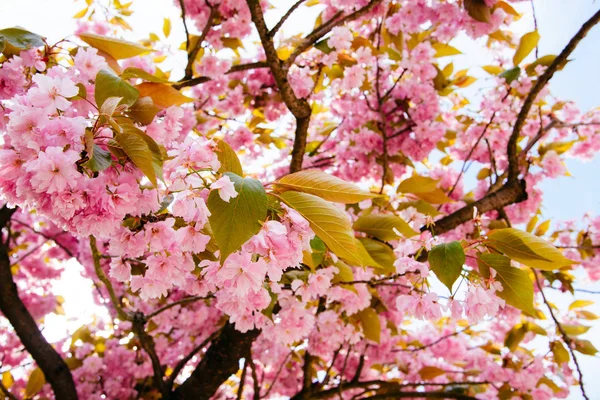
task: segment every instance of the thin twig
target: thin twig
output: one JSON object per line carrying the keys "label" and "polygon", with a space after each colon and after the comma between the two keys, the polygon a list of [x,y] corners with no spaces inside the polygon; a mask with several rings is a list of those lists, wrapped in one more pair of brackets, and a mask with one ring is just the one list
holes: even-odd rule
{"label": "thin twig", "polygon": [[187,297],[166,305],[162,307],[147,315],[145,319],[149,320],[163,312],[175,306],[187,304],[201,300],[205,300],[213,297],[211,296],[202,297],[200,296],[194,296],[190,297]]}
{"label": "thin twig", "polygon": [[544,302],[548,310],[550,315],[557,327],[557,328],[571,355],[579,375],[579,383],[582,395],[584,399],[589,400],[589,398],[586,393],[583,382],[583,376],[578,360],[574,351],[572,347],[572,341],[555,315],[553,310],[546,297],[541,283],[537,273],[533,268],[532,270],[535,277],[536,284],[542,296]]}
{"label": "thin twig", "polygon": [[272,38],[273,38],[285,22],[291,15],[305,0],[298,0],[283,16],[275,26],[268,32],[268,36]]}
{"label": "thin twig", "polygon": [[91,234],[89,238],[94,265],[95,272],[97,276],[100,280],[106,287],[112,304],[116,311],[119,318],[123,320],[130,320],[130,318],[125,312],[122,308],[119,300],[115,293],[114,289],[110,281],[106,275],[103,270],[100,262],[101,256],[98,250],[97,245],[96,238]]}

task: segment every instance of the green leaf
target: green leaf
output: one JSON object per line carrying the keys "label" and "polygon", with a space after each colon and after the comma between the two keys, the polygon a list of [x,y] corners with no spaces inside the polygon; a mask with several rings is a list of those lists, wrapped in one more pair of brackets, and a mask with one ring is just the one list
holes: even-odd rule
{"label": "green leaf", "polygon": [[532,316],[536,316],[537,313],[533,304],[534,297],[533,284],[528,272],[512,266],[508,257],[498,254],[480,254],[477,260],[480,272],[484,278],[489,279],[490,275],[490,268],[492,268],[497,272],[496,279],[502,284],[503,290],[495,293],[499,297],[505,300],[508,304],[525,312]]}
{"label": "green leaf", "polygon": [[140,97],[148,97],[152,98],[154,105],[160,108],[167,108],[173,106],[177,106],[194,101],[194,99],[187,97],[174,88],[164,83],[150,82],[145,82],[136,86],[137,91],[138,89]]}
{"label": "green leaf", "polygon": [[513,58],[513,65],[517,66],[535,49],[539,41],[540,36],[537,30],[532,32],[527,33],[521,37],[520,42],[517,48]]}
{"label": "green leaf", "polygon": [[235,151],[231,147],[228,143],[223,140],[218,140],[217,143],[217,151],[216,149],[218,159],[221,165],[217,173],[232,172],[240,176],[243,176],[243,172],[241,164],[239,159]]}
{"label": "green leaf", "polygon": [[25,399],[29,399],[36,395],[43,387],[46,381],[44,374],[40,368],[35,368],[32,372],[28,380],[25,391]]}
{"label": "green leaf", "polygon": [[368,307],[357,314],[360,321],[364,336],[368,339],[377,343],[381,342],[380,341],[381,328],[379,316],[374,308]]}
{"label": "green leaf", "polygon": [[519,78],[521,71],[520,67],[516,67],[506,70],[498,75],[503,78],[504,78],[507,84],[511,84],[514,81]]}
{"label": "green leaf", "polygon": [[373,198],[379,195],[366,192],[351,184],[341,179],[318,170],[312,170],[305,170],[284,176],[274,183],[276,187],[289,190],[293,190],[318,196],[329,201],[350,204]]}
{"label": "green leaf", "polygon": [[370,255],[383,269],[382,273],[388,274],[392,274],[396,272],[396,268],[394,266],[394,262],[396,258],[394,253],[391,247],[383,242],[368,238],[359,238],[359,240]]}
{"label": "green leaf", "polygon": [[332,252],[354,265],[361,265],[361,261],[357,254],[358,251],[350,222],[344,212],[334,205],[312,194],[290,191],[281,194],[280,197],[291,207],[297,211],[306,219],[317,236],[319,236]]}
{"label": "green leaf", "polygon": [[125,104],[129,106],[135,103],[139,96],[138,90],[122,79],[113,72],[108,70],[100,70],[96,76],[95,85],[95,99],[97,107],[101,108],[106,99],[110,97],[122,97],[121,104]]}
{"label": "green leaf", "polygon": [[163,160],[161,150],[154,140],[148,135],[142,131],[132,126],[126,125],[123,132],[116,135],[115,140],[128,157],[134,164],[138,168],[144,173],[155,187],[157,186],[157,179],[162,179]]}
{"label": "green leaf", "polygon": [[136,43],[108,37],[91,33],[82,33],[78,35],[80,39],[89,45],[108,54],[115,59],[124,59],[137,56],[153,50]]}
{"label": "green leaf", "polygon": [[530,233],[511,228],[494,230],[489,236],[488,245],[494,249],[504,254],[508,257],[514,260],[533,268],[544,270],[555,270],[572,264],[575,262],[566,258],[561,252],[548,242]]}
{"label": "green leaf", "polygon": [[464,251],[459,241],[453,241],[453,242],[437,245],[432,248],[429,253],[428,258],[431,269],[442,283],[452,292],[452,287],[454,283],[460,276],[466,259]]}
{"label": "green leaf", "polygon": [[0,30],[0,51],[7,57],[18,54],[22,50],[44,46],[44,41],[42,37],[19,27],[13,27]]}
{"label": "green leaf", "polygon": [[227,172],[223,175],[228,176],[233,183],[238,194],[228,202],[223,201],[216,190],[211,191],[207,204],[211,214],[209,221],[212,228],[215,240],[219,248],[221,263],[225,261],[230,254],[236,251],[248,240],[260,231],[262,223],[267,217],[267,197],[263,185],[257,180],[250,178],[243,178],[234,173]]}
{"label": "green leaf", "polygon": [[388,214],[368,214],[359,217],[354,224],[354,229],[384,241],[391,241],[399,238],[394,228],[402,235],[407,238],[418,235],[418,232],[414,231],[403,219],[397,216]]}

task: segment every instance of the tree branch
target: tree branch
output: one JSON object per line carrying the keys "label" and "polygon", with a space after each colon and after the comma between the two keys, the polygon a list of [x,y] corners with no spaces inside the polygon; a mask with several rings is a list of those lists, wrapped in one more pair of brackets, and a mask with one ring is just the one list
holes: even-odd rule
{"label": "tree branch", "polygon": [[176,364],[167,382],[168,386],[171,388],[174,382],[181,371],[185,366],[192,358],[212,341],[220,334],[221,330],[220,328],[213,332],[210,336],[198,345],[187,355]]}
{"label": "tree branch", "polygon": [[277,54],[272,38],[269,34],[264,18],[263,12],[259,0],[247,0],[253,23],[256,27],[267,59],[267,63],[270,69],[283,100],[287,107],[294,116],[296,120],[296,125],[294,143],[291,155],[290,173],[301,171],[303,159],[306,149],[306,142],[308,129],[312,110],[307,100],[297,98],[294,93],[288,80],[287,71],[283,66]]}
{"label": "tree branch", "polygon": [[153,380],[156,387],[162,394],[163,398],[168,399],[170,392],[170,390],[164,381],[164,371],[161,364],[155,349],[155,344],[153,339],[145,330],[146,318],[142,313],[137,312],[133,314],[132,321],[132,329],[140,341],[141,346],[151,359],[153,371]]}
{"label": "tree branch", "polygon": [[579,377],[579,383],[582,395],[584,399],[589,400],[589,398],[586,393],[583,382],[583,376],[578,360],[574,351],[572,347],[572,341],[555,315],[552,308],[547,299],[543,290],[543,288],[536,271],[532,269],[534,276],[535,276],[536,284],[542,296],[542,298],[548,310],[551,317],[556,325],[558,330],[570,353],[576,367]]}
{"label": "tree branch", "polygon": [[[19,297],[17,287],[13,279],[8,252],[7,243],[1,242],[0,247],[0,309],[9,321],[25,348],[31,355],[44,374],[51,386],[57,399],[66,400],[74,400],[78,398],[72,376],[66,363],[46,340],[38,328],[35,321]],[[6,226],[16,209],[10,209],[5,206],[0,211],[0,230]],[[11,232],[7,232],[7,242]]]}
{"label": "tree branch", "polygon": [[283,16],[277,24],[268,32],[268,37],[273,38],[286,21],[291,15],[305,0],[298,0]]}
{"label": "tree branch", "polygon": [[[206,0],[206,3],[210,9],[210,13],[205,26],[198,40],[191,52],[189,48],[190,45],[189,34],[188,35],[187,47],[188,53],[188,61],[186,66],[184,78],[181,80],[188,80],[193,77],[193,65],[200,50],[203,42],[208,34],[213,25],[214,20],[217,15],[217,8],[212,6]],[[184,11],[183,0],[179,0],[182,7]],[[184,20],[185,23],[185,17]]]}
{"label": "tree branch", "polygon": [[600,20],[600,10],[584,23],[580,29],[547,69],[538,79],[527,96],[515,122],[512,133],[508,141],[507,154],[509,160],[508,177],[509,182],[518,179],[519,170],[519,166],[517,158],[517,142],[528,115],[538,95],[552,78],[555,72],[562,68],[567,63],[568,58],[575,49],[579,43],[587,34]]}
{"label": "tree branch", "polygon": [[[234,73],[253,69],[268,68],[267,62],[262,61],[257,62],[253,62],[244,64],[235,65],[230,68],[225,74],[230,74]],[[178,90],[185,87],[190,87],[195,86],[199,84],[207,82],[211,80],[211,78],[204,76],[194,78],[187,80],[183,80],[171,86]]]}
{"label": "tree branch", "polygon": [[98,250],[97,245],[96,239],[94,236],[90,235],[89,239],[94,265],[95,272],[98,277],[102,283],[106,286],[112,304],[116,311],[119,318],[125,321],[130,319],[130,318],[121,307],[120,301],[116,295],[113,287],[110,281],[104,272],[100,263],[101,256]]}
{"label": "tree branch", "polygon": [[371,0],[367,5],[342,18],[338,18],[343,14],[340,12],[336,13],[332,18],[315,29],[305,37],[303,39],[283,65],[285,71],[287,71],[291,65],[295,62],[296,58],[303,53],[315,43],[336,27],[355,20],[365,15],[378,5],[383,0]]}
{"label": "tree branch", "polygon": [[146,320],[149,320],[163,312],[169,309],[179,305],[184,305],[190,303],[196,302],[196,301],[208,299],[210,297],[192,296],[190,297],[186,297],[177,301],[168,304],[160,308],[145,316]]}
{"label": "tree branch", "polygon": [[255,339],[259,335],[260,331],[254,330],[244,333],[236,330],[233,324],[227,322],[218,338],[214,342],[208,349],[204,356],[190,377],[180,386],[174,392],[174,399],[181,399],[208,400],[213,396],[224,381],[225,381],[239,369],[239,360],[245,355],[249,353],[252,344]]}

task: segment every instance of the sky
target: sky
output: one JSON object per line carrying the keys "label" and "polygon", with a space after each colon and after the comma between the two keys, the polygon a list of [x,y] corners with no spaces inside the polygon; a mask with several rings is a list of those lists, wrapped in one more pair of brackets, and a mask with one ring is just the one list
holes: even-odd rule
{"label": "sky", "polygon": [[[561,220],[578,219],[586,212],[600,215],[600,157],[590,162],[583,162],[573,159],[568,160],[567,166],[572,176],[545,182],[542,187],[544,191],[543,219]],[[72,35],[77,23],[71,17],[85,6],[84,0],[0,0],[0,28],[20,26],[48,37],[50,43]],[[550,86],[554,95],[564,100],[574,100],[583,111],[600,106],[600,57],[598,44],[600,40],[600,27],[596,27],[578,47],[570,59],[573,60],[551,80]],[[600,8],[600,3],[590,0],[535,0],[534,4],[541,38],[539,45],[540,55],[557,54],[585,21]],[[128,20],[133,27],[137,38],[145,37],[151,31],[160,32],[165,17],[172,20],[171,40],[178,44],[186,39],[179,19],[180,15],[172,0],[136,0],[133,5],[134,13]],[[81,315],[106,312],[100,307],[94,307],[91,302],[91,289],[79,277],[79,266],[74,263],[67,268],[67,276],[60,289],[66,299],[65,308],[67,315]],[[600,399],[600,379],[595,379],[600,369],[600,358],[578,355],[584,374],[584,382],[591,399]],[[282,30],[287,36],[311,28],[317,11],[310,9],[298,13],[287,22]],[[66,330],[72,331],[79,327],[61,317],[46,319],[47,333],[50,339],[63,336]],[[457,57],[456,64],[462,62],[466,65],[485,65],[477,48],[459,39],[461,51],[465,54]],[[267,24],[272,26],[278,18],[295,1],[277,0],[277,8],[266,14]],[[596,346],[600,348],[600,323],[596,320],[594,326],[584,337],[592,340]],[[548,293],[552,301],[565,309],[572,300],[572,296]],[[518,29],[524,33],[533,30],[533,19],[524,17],[519,23]],[[171,63],[172,67],[183,69],[186,57],[182,54]],[[532,14],[529,2],[519,3],[519,10]],[[569,398],[574,400],[582,398],[577,388],[573,388],[573,392]],[[579,294],[578,298],[600,300],[600,296]],[[600,307],[596,305],[589,309],[600,315]],[[588,289],[600,290],[600,285],[592,286],[587,285]],[[73,285],[78,280],[81,284]]]}

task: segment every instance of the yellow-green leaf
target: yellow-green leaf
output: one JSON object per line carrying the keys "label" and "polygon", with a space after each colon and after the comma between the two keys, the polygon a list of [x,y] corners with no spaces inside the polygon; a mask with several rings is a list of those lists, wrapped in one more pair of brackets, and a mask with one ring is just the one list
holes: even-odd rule
{"label": "yellow-green leaf", "polygon": [[502,73],[503,71],[503,69],[501,67],[493,65],[488,65],[482,67],[486,72],[492,75],[498,75]]}
{"label": "yellow-green leaf", "polygon": [[498,251],[502,252],[509,258],[531,267],[543,270],[555,270],[572,264],[575,262],[568,259],[555,247],[546,241],[530,233],[512,228],[494,230],[489,236],[488,245]]}
{"label": "yellow-green leaf", "polygon": [[407,238],[418,235],[418,232],[414,231],[403,219],[397,216],[388,214],[368,214],[359,217],[354,224],[354,229],[384,241],[391,241],[399,238],[398,234],[394,231],[394,228],[402,235]]}
{"label": "yellow-green leaf", "polygon": [[164,18],[163,26],[162,28],[164,36],[168,38],[171,32],[171,22],[169,18]]}
{"label": "yellow-green leaf", "polygon": [[101,108],[105,101],[111,97],[122,97],[120,104],[125,104],[129,106],[135,103],[139,96],[139,91],[113,72],[108,70],[101,70],[96,74],[95,85],[95,99],[97,107]]}
{"label": "yellow-green leaf", "polygon": [[533,304],[534,294],[533,287],[533,283],[529,276],[528,272],[512,266],[508,257],[498,254],[480,254],[477,260],[480,272],[484,278],[489,279],[491,275],[490,268],[493,268],[497,273],[495,279],[501,283],[503,290],[495,293],[497,296],[505,300],[508,304],[521,310],[532,316],[536,316],[536,311]]}
{"label": "yellow-green leaf", "polygon": [[6,389],[10,389],[14,382],[14,379],[10,371],[5,371],[2,375],[1,381],[3,385]]}
{"label": "yellow-green leaf", "polygon": [[431,269],[442,283],[452,292],[452,287],[455,281],[460,277],[466,258],[464,251],[459,241],[454,241],[449,243],[445,243],[432,247],[429,253],[428,258]]}
{"label": "yellow-green leaf", "polygon": [[155,82],[145,82],[136,86],[137,89],[142,97],[148,96],[148,97],[152,98],[154,105],[160,108],[167,108],[173,106],[179,106],[186,103],[195,101],[192,99],[182,94],[174,88],[166,84]]}
{"label": "yellow-green leaf", "polygon": [[561,324],[562,327],[565,333],[566,333],[570,336],[577,336],[585,333],[589,331],[591,327],[592,326],[588,326],[577,324]]}
{"label": "yellow-green leaf", "polygon": [[36,395],[43,387],[46,382],[44,374],[40,368],[35,368],[32,372],[28,380],[25,391],[25,399],[29,399]]}
{"label": "yellow-green leaf", "polygon": [[305,170],[291,174],[286,175],[275,182],[275,186],[279,188],[307,193],[318,196],[328,201],[351,204],[376,197],[379,195],[363,191],[354,185],[334,176],[325,173],[319,170],[314,169],[310,170]]}
{"label": "yellow-green leaf", "polygon": [[364,336],[368,339],[378,343],[380,342],[381,327],[380,322],[379,316],[376,311],[372,307],[368,307],[357,314],[360,321]]}
{"label": "yellow-green leaf", "polygon": [[354,265],[361,265],[361,261],[358,255],[358,251],[350,222],[344,212],[334,205],[312,194],[292,191],[286,191],[279,196],[291,207],[300,213],[309,223],[312,229],[319,238],[321,238],[328,248],[338,256],[343,258]]}
{"label": "yellow-green leaf", "polygon": [[231,172],[243,177],[243,172],[241,164],[239,159],[235,151],[231,147],[228,143],[223,140],[217,140],[217,147],[216,151],[218,159],[221,165],[218,173]]}
{"label": "yellow-green leaf", "polygon": [[432,46],[435,51],[436,51],[435,56],[435,57],[439,58],[440,57],[450,56],[462,54],[462,52],[454,47],[448,44],[437,42],[432,45]]}
{"label": "yellow-green leaf", "polygon": [[363,266],[368,266],[381,269],[383,267],[375,261],[367,250],[362,243],[362,242],[355,238],[356,245],[358,252],[358,257],[360,258],[362,267]]}
{"label": "yellow-green leaf", "polygon": [[570,310],[574,310],[574,309],[586,307],[591,305],[595,304],[594,301],[588,300],[576,300],[570,304],[569,309]]}
{"label": "yellow-green leaf", "polygon": [[259,232],[267,214],[267,197],[263,185],[257,180],[250,178],[243,178],[234,173],[228,172],[224,173],[234,184],[237,195],[228,202],[223,201],[216,190],[211,191],[207,204],[211,214],[209,220],[215,239],[220,251],[220,258],[222,264],[230,254],[238,250],[246,241]]}
{"label": "yellow-green leaf", "polygon": [[530,32],[522,36],[513,58],[513,65],[517,66],[535,49],[539,41],[540,37],[539,33],[537,31]]}
{"label": "yellow-green leaf", "polygon": [[565,362],[569,362],[570,360],[570,355],[569,353],[562,343],[558,341],[552,341],[550,344],[550,348],[554,356],[554,359],[558,365],[560,365]]}
{"label": "yellow-green leaf", "polygon": [[394,266],[394,262],[396,258],[392,248],[388,245],[380,241],[368,238],[359,238],[359,240],[370,255],[383,269],[382,273],[388,274],[392,274],[396,272],[396,268]]}
{"label": "yellow-green leaf", "polygon": [[448,197],[445,192],[438,188],[430,192],[418,193],[414,194],[421,199],[432,204],[443,204],[453,202],[453,200]]}
{"label": "yellow-green leaf", "polygon": [[534,234],[537,236],[541,236],[545,235],[549,228],[551,223],[551,220],[547,220],[543,222],[542,222],[536,229]]}
{"label": "yellow-green leaf", "polygon": [[118,60],[137,56],[148,52],[152,50],[137,43],[90,33],[82,33],[77,35],[81,38],[80,39],[89,45],[108,54]]}
{"label": "yellow-green leaf", "polygon": [[445,371],[437,367],[431,366],[428,366],[424,367],[419,370],[419,374],[424,381],[428,381],[433,379],[446,373],[445,372]]}
{"label": "yellow-green leaf", "polygon": [[397,193],[410,193],[414,194],[431,192],[435,190],[439,181],[435,179],[428,177],[416,175],[405,180],[400,183],[397,189]]}
{"label": "yellow-green leaf", "polygon": [[575,350],[583,354],[592,356],[596,354],[598,351],[594,346],[589,340],[578,339],[574,339],[572,342]]}
{"label": "yellow-green leaf", "polygon": [[126,112],[128,116],[137,122],[143,125],[149,125],[153,121],[155,116],[161,110],[155,106],[151,98],[146,96],[147,97],[141,97],[136,100],[136,102],[131,105]]}
{"label": "yellow-green leaf", "polygon": [[121,147],[121,148],[138,169],[139,168],[155,187],[157,185],[157,179],[162,179],[163,158],[160,148],[152,138],[142,131],[132,126],[124,126],[124,132],[116,135],[115,140]]}
{"label": "yellow-green leaf", "polygon": [[169,81],[160,77],[151,74],[147,72],[142,69],[133,67],[127,67],[121,75],[121,79],[126,79],[137,78],[142,79],[149,82],[162,83],[168,83]]}
{"label": "yellow-green leaf", "polygon": [[[548,67],[553,63],[557,56],[555,55],[548,55],[538,58],[537,60],[530,64],[526,67],[526,71],[529,76],[531,76],[535,74],[535,70],[538,65],[541,65],[545,67]],[[559,68],[559,70],[561,69],[563,68]]]}

